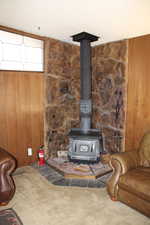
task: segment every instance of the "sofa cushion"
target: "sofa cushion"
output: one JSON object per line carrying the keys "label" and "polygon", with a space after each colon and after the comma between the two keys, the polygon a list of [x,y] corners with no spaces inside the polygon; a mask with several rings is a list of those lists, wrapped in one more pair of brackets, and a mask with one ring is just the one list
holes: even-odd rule
{"label": "sofa cushion", "polygon": [[148,201],[150,201],[150,167],[148,168],[140,167],[142,168],[133,169],[129,171],[125,174],[120,177],[119,182],[119,187],[120,187],[132,193],[137,195],[139,197],[144,199]]}

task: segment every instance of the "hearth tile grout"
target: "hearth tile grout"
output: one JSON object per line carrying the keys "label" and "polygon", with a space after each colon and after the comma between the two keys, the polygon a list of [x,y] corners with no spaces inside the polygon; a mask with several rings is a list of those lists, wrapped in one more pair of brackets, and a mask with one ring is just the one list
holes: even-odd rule
{"label": "hearth tile grout", "polygon": [[98,188],[105,187],[108,179],[111,174],[111,173],[106,174],[103,176],[95,180],[89,179],[65,179],[63,175],[62,175],[52,168],[47,164],[40,166],[36,163],[32,164],[31,166],[34,168],[43,176],[48,180],[51,184],[61,186],[73,186],[91,188]]}

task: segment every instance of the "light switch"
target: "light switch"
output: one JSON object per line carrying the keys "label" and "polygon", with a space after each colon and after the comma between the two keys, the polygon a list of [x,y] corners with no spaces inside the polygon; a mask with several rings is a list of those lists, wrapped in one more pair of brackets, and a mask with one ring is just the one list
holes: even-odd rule
{"label": "light switch", "polygon": [[27,150],[28,154],[28,156],[32,156],[32,148],[30,146]]}

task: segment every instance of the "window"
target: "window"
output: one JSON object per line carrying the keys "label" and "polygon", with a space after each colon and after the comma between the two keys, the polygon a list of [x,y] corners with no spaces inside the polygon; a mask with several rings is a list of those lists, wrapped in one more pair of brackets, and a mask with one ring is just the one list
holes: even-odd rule
{"label": "window", "polygon": [[43,45],[45,43],[41,40],[36,39],[21,35],[0,30],[0,70],[11,70],[32,71],[43,71]]}

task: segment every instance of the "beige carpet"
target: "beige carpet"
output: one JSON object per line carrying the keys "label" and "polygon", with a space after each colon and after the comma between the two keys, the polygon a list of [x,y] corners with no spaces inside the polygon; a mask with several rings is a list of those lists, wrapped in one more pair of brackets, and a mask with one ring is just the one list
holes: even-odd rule
{"label": "beige carpet", "polygon": [[136,225],[150,225],[150,220],[146,217],[134,210],[119,202],[112,202],[109,198],[105,189],[103,188],[98,189],[94,189],[71,187],[60,187],[52,185],[34,169],[30,167],[25,167],[22,169],[22,173],[14,176],[15,181],[17,189],[15,196],[12,200],[7,207],[1,207],[1,209],[6,208],[12,207],[16,211],[18,215],[21,219],[24,225]]}

